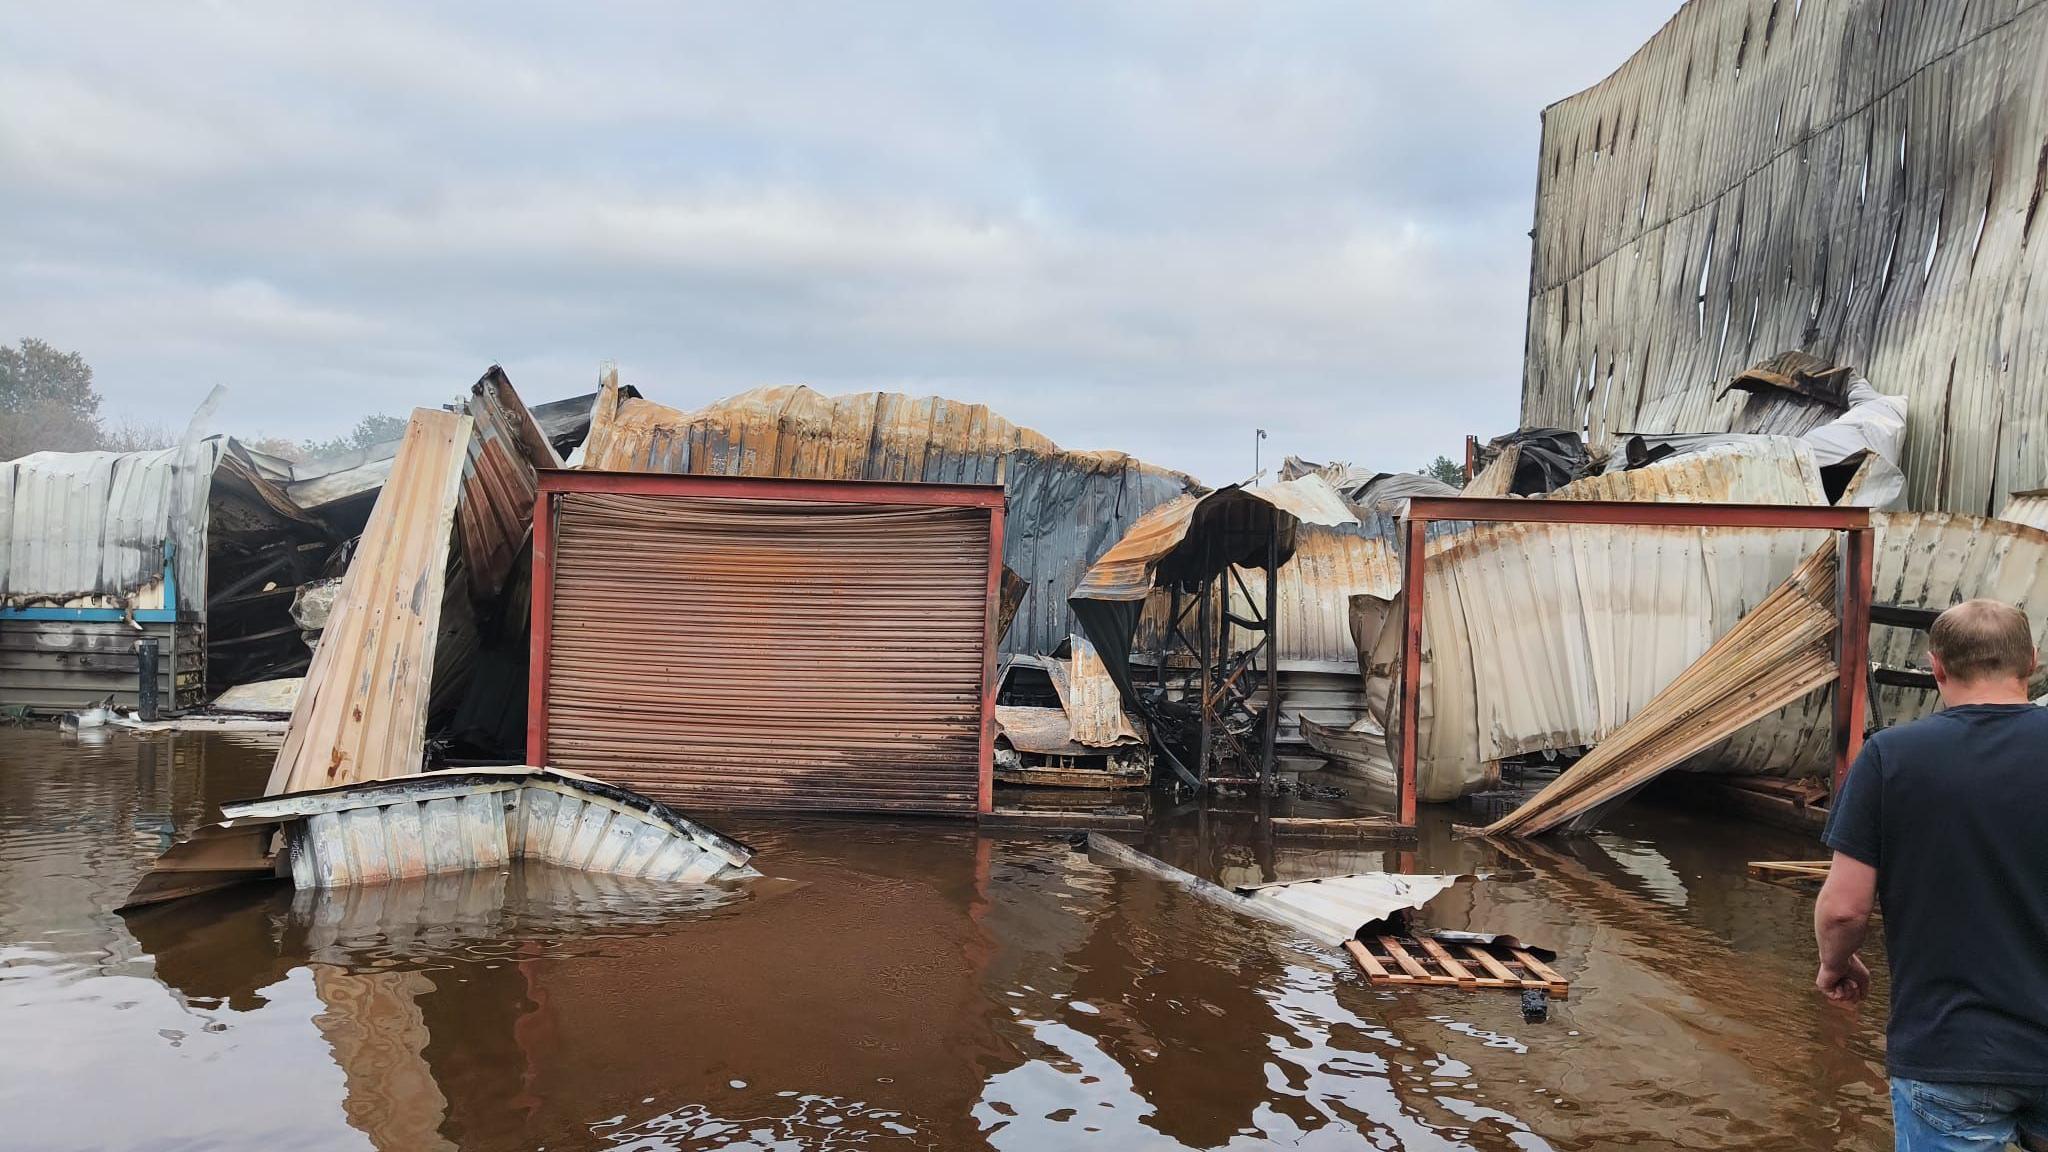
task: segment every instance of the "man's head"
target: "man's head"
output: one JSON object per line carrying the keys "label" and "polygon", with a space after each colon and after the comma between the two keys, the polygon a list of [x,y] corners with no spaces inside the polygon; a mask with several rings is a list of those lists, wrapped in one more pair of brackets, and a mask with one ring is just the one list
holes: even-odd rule
{"label": "man's head", "polygon": [[2028,618],[2018,608],[1991,599],[1972,599],[1948,609],[1937,618],[1930,631],[1930,656],[1936,681],[1946,703],[2025,702],[2028,681],[2036,669],[2037,655]]}

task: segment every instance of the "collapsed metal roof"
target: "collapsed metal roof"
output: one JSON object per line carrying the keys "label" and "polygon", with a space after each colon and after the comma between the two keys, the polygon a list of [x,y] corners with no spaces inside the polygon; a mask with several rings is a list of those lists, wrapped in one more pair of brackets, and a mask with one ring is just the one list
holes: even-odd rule
{"label": "collapsed metal roof", "polygon": [[[257,531],[306,520],[275,481],[272,470],[232,440],[217,435],[170,448],[138,452],[40,452],[0,464],[0,604],[10,608],[43,607],[204,610],[206,599],[206,548],[211,504],[216,496],[228,498],[226,530]],[[166,603],[165,574],[171,574],[175,603]]]}
{"label": "collapsed metal roof", "polygon": [[1118,453],[1069,451],[977,403],[874,391],[829,397],[801,385],[758,388],[687,413],[627,394],[610,378],[599,388],[583,466],[603,470],[820,479],[1004,484],[1007,501],[1004,563],[1029,586],[1020,611],[1001,641],[1002,652],[1044,655],[1055,651],[1074,631],[1068,600],[1090,563],[1118,540],[1142,515],[1166,501],[1201,488],[1192,477]]}

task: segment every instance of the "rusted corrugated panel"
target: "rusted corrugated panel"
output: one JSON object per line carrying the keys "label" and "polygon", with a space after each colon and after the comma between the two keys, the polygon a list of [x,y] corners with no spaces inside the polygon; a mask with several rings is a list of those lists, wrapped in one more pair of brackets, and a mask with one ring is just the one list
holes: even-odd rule
{"label": "rusted corrugated panel", "polygon": [[422,408],[414,412],[386,483],[370,516],[309,669],[268,785],[268,793],[294,792],[415,773],[421,770],[425,724],[456,510],[473,423],[468,416]]}
{"label": "rusted corrugated panel", "polygon": [[1013,624],[1000,639],[1002,652],[1050,655],[1075,629],[1068,599],[1088,566],[1150,509],[1199,487],[1191,477],[1116,453],[1065,451],[1035,430],[1019,427],[981,405],[877,391],[828,398],[806,387],[761,387],[690,413],[622,394],[614,376],[606,377],[595,404],[583,465],[593,469],[790,478],[1003,483],[1008,501],[1004,563],[1024,579],[1026,591]]}
{"label": "rusted corrugated panel", "polygon": [[1116,685],[1092,643],[1084,635],[1076,634],[1071,638],[1072,656],[1064,665],[1054,663],[1054,684],[1069,721],[1071,739],[1082,745],[1101,748],[1142,741],[1135,726],[1126,714]]}
{"label": "rusted corrugated panel", "polygon": [[989,582],[990,517],[986,510],[603,494],[564,494],[556,526],[551,638],[547,654],[547,749],[549,763],[614,780],[662,800],[693,806],[972,812],[978,804]]}
{"label": "rusted corrugated panel", "polygon": [[1606,80],[1543,113],[1521,422],[1583,430],[1601,448],[1622,432],[1705,432],[1735,429],[1744,406],[1780,402],[1721,393],[1721,385],[1752,362],[1794,348],[1861,370],[1879,390],[1908,398],[1905,469],[1910,507],[1985,514],[2048,474],[2048,327],[2034,321],[2048,264],[2038,203],[2048,102],[2040,61],[2048,57],[2048,5],[2035,0],[1885,4],[1864,0],[1766,4],[1758,0],[1693,0]]}
{"label": "rusted corrugated panel", "polygon": [[562,467],[562,462],[500,367],[494,366],[472,387],[468,410],[476,426],[470,441],[457,520],[463,560],[477,602],[487,603],[499,594],[528,537],[536,495],[536,469]]}

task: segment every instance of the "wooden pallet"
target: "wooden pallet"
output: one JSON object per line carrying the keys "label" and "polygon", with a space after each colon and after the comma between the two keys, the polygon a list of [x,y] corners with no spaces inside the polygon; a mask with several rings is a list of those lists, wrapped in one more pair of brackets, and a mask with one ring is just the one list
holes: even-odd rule
{"label": "wooden pallet", "polygon": [[1781,885],[1804,889],[1816,888],[1827,881],[1831,865],[1831,859],[1816,860],[1753,861],[1746,864],[1749,877]]}
{"label": "wooden pallet", "polygon": [[1566,999],[1569,994],[1570,983],[1526,949],[1499,944],[1444,943],[1427,936],[1403,937],[1380,935],[1365,941],[1351,940],[1344,945],[1372,984],[1394,986],[1427,986],[1468,989],[1543,990],[1553,999]]}

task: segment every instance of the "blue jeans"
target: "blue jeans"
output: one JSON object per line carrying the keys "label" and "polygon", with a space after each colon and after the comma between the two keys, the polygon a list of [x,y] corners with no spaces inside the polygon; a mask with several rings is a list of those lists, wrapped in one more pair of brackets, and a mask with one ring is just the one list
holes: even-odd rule
{"label": "blue jeans", "polygon": [[2001,1152],[2008,1144],[2025,1140],[2028,1146],[2048,1148],[2048,1086],[2013,1086],[1989,1084],[1925,1082],[1894,1077],[1891,1081],[1896,1152]]}

